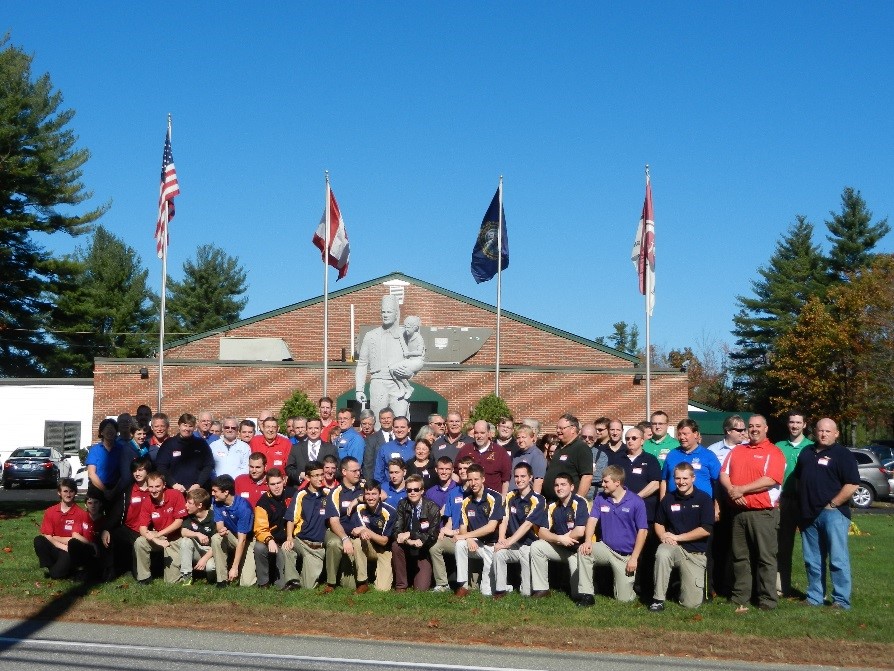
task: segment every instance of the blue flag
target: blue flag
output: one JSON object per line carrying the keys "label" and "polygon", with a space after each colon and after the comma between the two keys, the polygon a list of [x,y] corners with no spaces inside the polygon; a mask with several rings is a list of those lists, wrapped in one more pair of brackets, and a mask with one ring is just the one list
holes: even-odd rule
{"label": "blue flag", "polygon": [[506,224],[505,211],[502,212],[502,240],[501,255],[498,249],[498,227],[500,223],[500,192],[499,187],[482,221],[481,227],[472,253],[471,264],[471,272],[477,283],[485,282],[493,278],[497,272],[497,262],[498,254],[501,258],[501,271],[509,267],[509,259],[508,238]]}

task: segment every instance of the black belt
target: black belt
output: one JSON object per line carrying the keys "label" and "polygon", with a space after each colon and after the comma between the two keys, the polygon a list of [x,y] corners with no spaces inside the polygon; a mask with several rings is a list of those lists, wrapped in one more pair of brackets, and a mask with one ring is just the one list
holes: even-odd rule
{"label": "black belt", "polygon": [[324,548],[324,543],[308,541],[299,538],[300,541],[309,548],[316,550]]}

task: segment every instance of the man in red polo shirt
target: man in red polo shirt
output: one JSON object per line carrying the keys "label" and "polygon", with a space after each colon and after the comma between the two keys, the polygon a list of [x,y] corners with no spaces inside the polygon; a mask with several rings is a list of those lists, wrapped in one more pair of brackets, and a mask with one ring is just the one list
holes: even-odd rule
{"label": "man in red polo shirt", "polygon": [[719,480],[728,494],[733,512],[731,547],[734,577],[732,600],[737,606],[736,613],[747,612],[753,585],[752,565],[756,566],[758,606],[764,610],[773,610],[777,604],[776,582],[779,515],[778,502],[785,470],[785,458],[781,450],[767,439],[768,426],[765,417],[754,414],[748,421],[749,442],[735,447],[726,455]]}
{"label": "man in red polo shirt", "polygon": [[262,495],[268,491],[268,487],[266,478],[267,464],[267,459],[262,452],[254,452],[250,455],[248,464],[249,472],[246,474],[242,474],[235,478],[235,495],[247,499],[252,507],[256,506]]}
{"label": "man in red polo shirt", "polygon": [[278,433],[278,421],[273,417],[268,417],[260,423],[261,434],[254,437],[249,444],[252,453],[259,452],[265,455],[267,468],[278,468],[284,471],[292,446],[288,438]]}
{"label": "man in red polo shirt", "polygon": [[45,569],[45,577],[57,579],[68,577],[76,567],[86,565],[91,558],[95,563],[96,554],[92,545],[93,539],[93,523],[87,512],[76,505],[77,485],[72,478],[61,478],[57,491],[61,502],[46,510],[40,529],[40,534],[34,538],[34,548],[41,567]]}
{"label": "man in red polo shirt", "polygon": [[457,454],[457,461],[469,456],[484,469],[486,487],[504,495],[508,492],[508,484],[512,469],[511,458],[507,450],[490,439],[488,423],[482,419],[474,424],[472,434],[474,443],[463,446]]}
{"label": "man in red polo shirt", "polygon": [[179,543],[181,526],[187,514],[184,496],[179,490],[166,487],[164,476],[157,472],[147,475],[148,497],[143,497],[139,529],[140,537],[134,542],[134,553],[137,571],[136,575],[138,583],[145,585],[152,581],[150,565],[152,552],[164,552],[164,568],[165,582],[174,583],[180,579],[180,552]]}

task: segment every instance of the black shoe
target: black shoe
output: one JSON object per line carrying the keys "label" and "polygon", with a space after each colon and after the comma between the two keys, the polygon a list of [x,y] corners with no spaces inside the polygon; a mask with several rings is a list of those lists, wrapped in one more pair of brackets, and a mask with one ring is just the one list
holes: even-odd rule
{"label": "black shoe", "polygon": [[152,579],[151,577],[149,578],[142,579],[137,581],[138,584],[146,586],[151,584],[152,583]]}
{"label": "black shoe", "polygon": [[585,608],[587,607],[591,607],[595,605],[595,599],[593,595],[584,594],[579,596],[575,601],[575,604],[579,607]]}
{"label": "black shoe", "polygon": [[219,589],[223,589],[227,587],[229,583],[226,581],[220,581],[216,583],[216,588]]}
{"label": "black shoe", "polygon": [[655,601],[649,605],[649,612],[663,612],[665,608],[664,602],[659,601]]}
{"label": "black shoe", "polygon": [[280,591],[289,591],[296,590],[300,588],[300,581],[292,579],[284,584]]}

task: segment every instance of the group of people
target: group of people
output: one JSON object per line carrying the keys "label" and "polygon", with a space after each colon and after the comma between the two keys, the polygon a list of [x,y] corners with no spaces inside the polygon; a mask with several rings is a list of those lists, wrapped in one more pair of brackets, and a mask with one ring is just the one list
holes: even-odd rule
{"label": "group of people", "polygon": [[[77,507],[75,482],[63,479],[59,487],[60,502],[48,510],[34,545],[41,566],[55,579],[83,570],[89,579],[104,580],[129,570],[141,585],[162,574],[166,582],[186,585],[203,576],[221,588],[236,584],[261,588],[337,590],[430,590],[466,596],[474,589],[496,600],[515,590],[532,598],[544,598],[561,588],[582,608],[595,603],[596,587],[620,601],[642,600],[659,613],[672,591],[684,607],[696,607],[716,595],[728,596],[738,611],[775,608],[780,595],[791,593],[791,555],[796,529],[800,529],[807,575],[806,603],[850,609],[851,582],[847,544],[850,498],[860,481],[855,458],[840,444],[834,420],[817,421],[814,442],[805,437],[806,417],[799,412],[788,413],[789,438],[773,445],[764,416],[728,417],[721,442],[705,447],[695,420],[679,420],[673,438],[664,412],[625,430],[623,422],[603,417],[583,425],[569,413],[558,418],[554,434],[540,435],[540,422],[502,417],[495,426],[480,420],[467,427],[460,413],[434,414],[412,440],[409,420],[386,408],[375,414],[343,408],[334,413],[331,398],[318,402],[319,418],[290,417],[283,434],[272,412],[263,410],[256,421],[223,416],[218,435],[210,412],[180,415],[173,433],[167,416],[141,407],[136,416],[101,421],[98,442],[88,452],[87,510]],[[833,589],[826,593],[826,563]]]}

